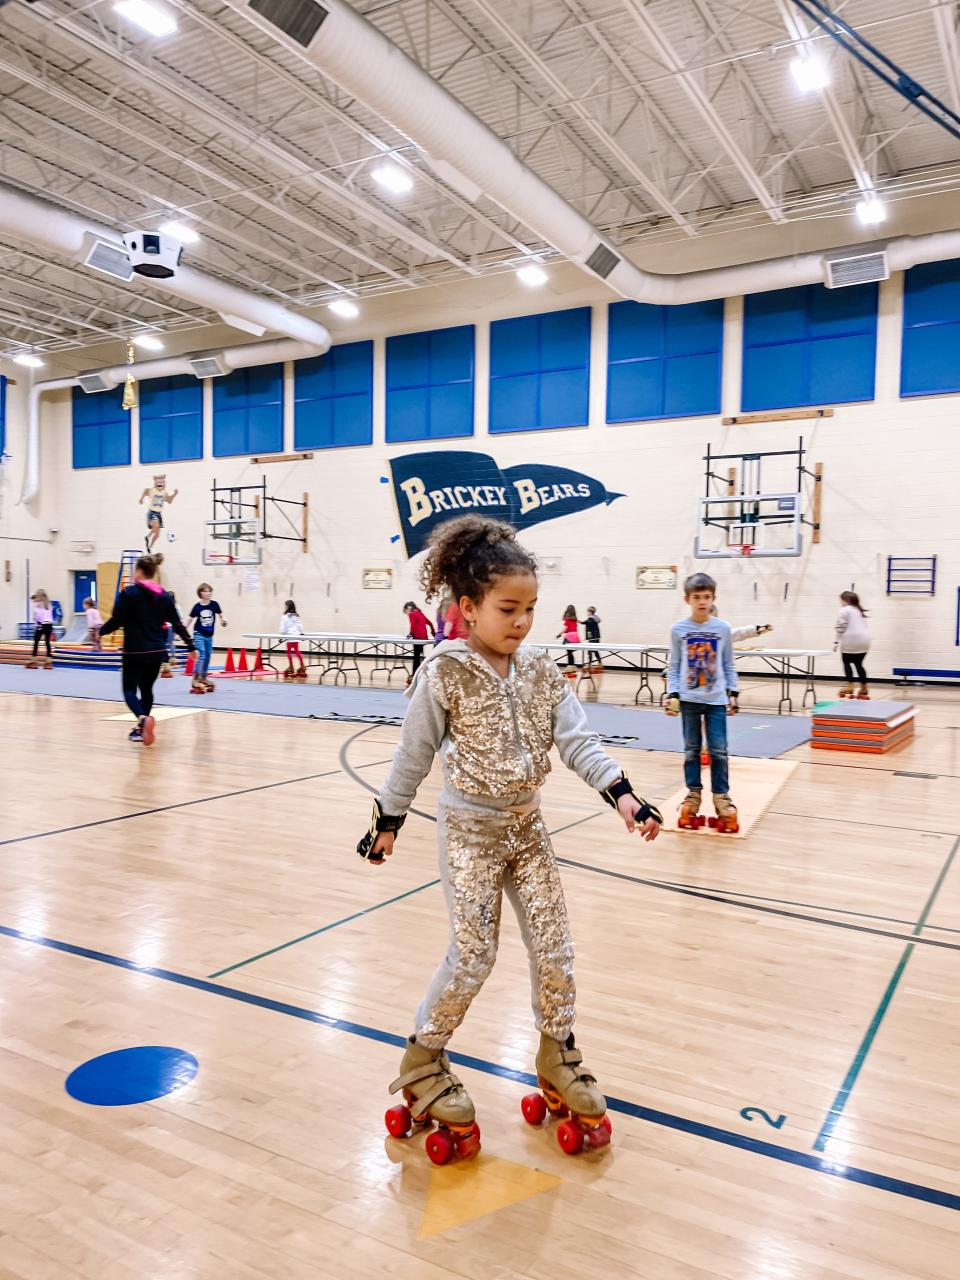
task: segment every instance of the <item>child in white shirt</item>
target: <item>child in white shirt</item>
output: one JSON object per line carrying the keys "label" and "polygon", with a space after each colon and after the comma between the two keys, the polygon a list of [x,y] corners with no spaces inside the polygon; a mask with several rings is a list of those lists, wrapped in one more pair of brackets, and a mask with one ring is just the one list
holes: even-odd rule
{"label": "child in white shirt", "polygon": [[[302,624],[297,612],[295,602],[287,599],[281,622],[280,631],[287,639],[286,646],[288,661],[287,670],[283,673],[284,679],[307,679],[307,674],[297,638],[304,634]],[[299,670],[294,670],[293,661],[295,657],[299,664]]]}

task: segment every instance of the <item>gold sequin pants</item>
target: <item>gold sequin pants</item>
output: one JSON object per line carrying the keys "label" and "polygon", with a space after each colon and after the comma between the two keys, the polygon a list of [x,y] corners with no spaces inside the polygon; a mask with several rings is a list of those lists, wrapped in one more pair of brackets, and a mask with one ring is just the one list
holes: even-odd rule
{"label": "gold sequin pants", "polygon": [[441,876],[451,921],[450,945],[416,1014],[416,1040],[431,1049],[442,1048],[464,1018],[471,1003],[493,968],[497,954],[503,893],[515,910],[530,960],[533,1011],[537,1028],[557,1040],[566,1040],[572,1029],[575,1013],[574,953],[565,903],[554,852],[539,810],[520,816],[505,811],[453,808],[441,804],[438,816]]}

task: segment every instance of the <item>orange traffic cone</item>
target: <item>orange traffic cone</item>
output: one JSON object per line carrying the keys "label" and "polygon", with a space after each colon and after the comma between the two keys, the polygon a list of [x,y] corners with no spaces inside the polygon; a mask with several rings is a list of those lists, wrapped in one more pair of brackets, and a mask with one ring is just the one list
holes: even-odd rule
{"label": "orange traffic cone", "polygon": [[256,674],[263,673],[265,669],[264,667],[262,655],[262,645],[258,643],[252,674]]}
{"label": "orange traffic cone", "polygon": [[194,674],[196,658],[195,651],[189,651],[184,674],[187,676],[191,676]]}
{"label": "orange traffic cone", "polygon": [[228,648],[227,657],[223,674],[234,674],[236,669],[234,662],[234,658],[232,648]]}
{"label": "orange traffic cone", "polygon": [[237,669],[237,673],[248,673],[247,657],[245,649],[242,647],[239,662]]}

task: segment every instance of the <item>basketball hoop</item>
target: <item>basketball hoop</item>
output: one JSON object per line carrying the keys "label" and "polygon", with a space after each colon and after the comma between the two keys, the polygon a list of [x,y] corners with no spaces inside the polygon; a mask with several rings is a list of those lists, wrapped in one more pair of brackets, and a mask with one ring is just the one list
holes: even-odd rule
{"label": "basketball hoop", "polygon": [[755,544],[729,544],[729,550],[735,554],[744,557],[748,557],[752,555],[755,549]]}

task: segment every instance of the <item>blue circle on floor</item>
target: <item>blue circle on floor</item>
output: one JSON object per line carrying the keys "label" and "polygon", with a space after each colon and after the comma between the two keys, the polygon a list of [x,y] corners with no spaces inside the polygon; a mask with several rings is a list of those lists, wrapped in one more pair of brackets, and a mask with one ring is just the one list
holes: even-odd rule
{"label": "blue circle on floor", "polygon": [[70,1095],[81,1102],[97,1106],[122,1106],[145,1102],[164,1096],[188,1084],[197,1073],[198,1063],[195,1057],[183,1050],[167,1046],[141,1046],[122,1049],[92,1058],[74,1069],[67,1078],[65,1088]]}

